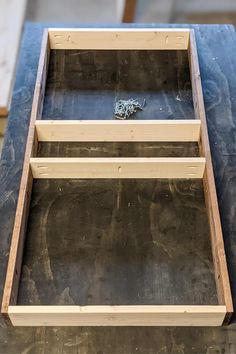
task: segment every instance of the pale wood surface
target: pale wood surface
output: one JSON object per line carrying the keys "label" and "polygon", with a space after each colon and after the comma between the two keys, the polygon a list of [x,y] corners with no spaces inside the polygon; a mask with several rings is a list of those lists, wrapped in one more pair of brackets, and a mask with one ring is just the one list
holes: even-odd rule
{"label": "pale wood surface", "polygon": [[226,306],[150,306],[140,305],[142,306],[9,306],[9,316],[13,325],[18,326],[205,326],[220,326],[224,319],[226,311]]}
{"label": "pale wood surface", "polygon": [[186,178],[190,179],[195,178],[202,178],[203,176],[205,165],[205,158],[196,157],[180,158],[135,158],[79,158],[52,158],[31,158],[30,161],[31,170],[34,178],[92,178],[173,178]]}
{"label": "pale wood surface", "polygon": [[106,49],[110,50],[115,49],[139,49],[146,50],[144,49],[175,50],[186,50],[188,46],[189,36],[189,29],[155,29],[155,31],[152,29],[121,29],[119,28],[115,29],[111,28],[107,29],[97,28],[63,29],[57,28],[49,29],[49,36],[51,49],[99,49],[105,50]]}
{"label": "pale wood surface", "polygon": [[0,5],[0,115],[7,115],[10,105],[13,85],[15,77],[15,68],[17,60],[18,51],[24,19],[26,4],[26,0],[1,0]]}
{"label": "pale wood surface", "polygon": [[165,120],[135,121],[100,121],[102,120],[84,121],[73,120],[65,121],[41,120],[36,123],[36,129],[38,141],[53,142],[61,141],[62,142],[96,141],[117,142],[124,142],[129,141],[138,142],[193,142],[199,140],[201,120],[173,120],[169,121]]}

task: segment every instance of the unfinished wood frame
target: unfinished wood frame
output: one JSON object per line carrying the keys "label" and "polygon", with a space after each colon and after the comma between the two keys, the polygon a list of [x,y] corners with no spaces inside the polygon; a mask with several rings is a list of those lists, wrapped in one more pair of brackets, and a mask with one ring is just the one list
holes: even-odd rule
{"label": "unfinished wood frame", "polygon": [[[225,252],[209,144],[196,44],[193,30],[185,29],[123,29],[48,29],[44,33],[38,71],[24,162],[6,278],[1,312],[8,317],[14,326],[68,326],[99,325],[122,326],[127,325],[136,326],[218,326],[229,322],[233,309]],[[218,299],[218,305],[168,305],[157,306],[153,305],[81,306],[17,306],[17,297],[24,244],[24,236],[26,228],[33,178],[161,178],[203,178],[204,191],[209,220],[212,250]],[[56,121],[48,120],[40,121],[44,95],[50,49],[125,49],[188,50],[195,116],[187,120],[161,121]],[[131,142],[144,141],[194,141],[199,143],[200,156],[192,158],[37,158],[37,141],[127,141]]]}

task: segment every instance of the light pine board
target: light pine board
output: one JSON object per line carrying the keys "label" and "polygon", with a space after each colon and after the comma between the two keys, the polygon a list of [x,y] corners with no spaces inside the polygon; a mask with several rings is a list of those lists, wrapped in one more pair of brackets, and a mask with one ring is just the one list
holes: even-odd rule
{"label": "light pine board", "polygon": [[200,130],[201,120],[160,120],[130,121],[104,121],[98,120],[94,121],[85,121],[72,120],[66,121],[40,120],[36,122],[36,128],[38,141],[54,142],[59,141],[65,142],[82,141],[127,142],[125,141],[140,142],[148,141],[159,142],[198,142],[200,135]]}
{"label": "light pine board", "polygon": [[129,306],[124,306],[9,306],[9,316],[13,325],[18,326],[108,326],[218,326],[222,324],[226,313],[226,306],[176,306],[172,305],[168,306],[149,306],[145,305],[137,306]]}
{"label": "light pine board", "polygon": [[175,158],[107,158],[36,158],[38,157],[30,159],[31,170],[34,178],[202,178],[203,176],[205,165],[205,158],[201,157]]}
{"label": "light pine board", "polygon": [[128,28],[124,29],[102,28],[70,28],[72,29],[49,28],[49,37],[51,49],[107,49],[111,50],[118,49],[133,49],[143,50],[147,49],[164,50],[187,50],[189,41],[189,29],[163,29],[155,28],[155,30],[146,28],[147,29],[136,29]]}

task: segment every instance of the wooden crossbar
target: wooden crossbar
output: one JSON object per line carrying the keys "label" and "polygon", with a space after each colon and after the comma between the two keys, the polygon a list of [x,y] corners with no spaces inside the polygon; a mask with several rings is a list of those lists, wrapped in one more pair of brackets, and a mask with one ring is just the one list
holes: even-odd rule
{"label": "wooden crossbar", "polygon": [[115,142],[167,142],[199,142],[200,134],[201,121],[192,119],[192,120],[169,120],[122,121],[80,120],[40,120],[36,121],[36,129],[38,141],[47,142],[59,141],[63,142],[92,141]]}
{"label": "wooden crossbar", "polygon": [[181,178],[188,178],[202,178],[203,176],[205,165],[205,158],[198,157],[194,158],[131,158],[125,157],[127,158],[31,158],[30,162],[32,174],[34,178],[87,178],[91,179],[104,178]]}
{"label": "wooden crossbar", "polygon": [[226,312],[226,307],[222,306],[166,305],[144,305],[106,306],[103,305],[99,306],[9,306],[9,316],[14,326],[105,326],[220,326],[224,319]]}

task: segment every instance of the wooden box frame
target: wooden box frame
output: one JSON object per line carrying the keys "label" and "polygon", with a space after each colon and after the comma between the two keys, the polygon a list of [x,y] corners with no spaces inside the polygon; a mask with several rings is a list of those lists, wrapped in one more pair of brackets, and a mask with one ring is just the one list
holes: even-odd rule
{"label": "wooden box frame", "polygon": [[[232,301],[215,185],[207,128],[194,30],[187,29],[144,29],[130,29],[126,28],[116,29],[60,29],[54,28],[45,30],[43,38],[28,135],[26,146],[24,163],[13,232],[1,311],[10,319],[13,325],[18,326],[124,326],[217,326],[228,322],[233,311]],[[20,276],[24,242],[33,178],[203,178],[204,193],[209,220],[212,250],[218,301],[218,305],[156,305],[59,306],[21,306],[16,304]],[[98,121],[57,121],[41,120],[50,49],[129,49],[184,50],[188,51],[195,117],[188,120],[163,121],[158,120]],[[200,157],[184,158],[36,158],[38,141],[180,141],[196,141],[199,145]]]}

